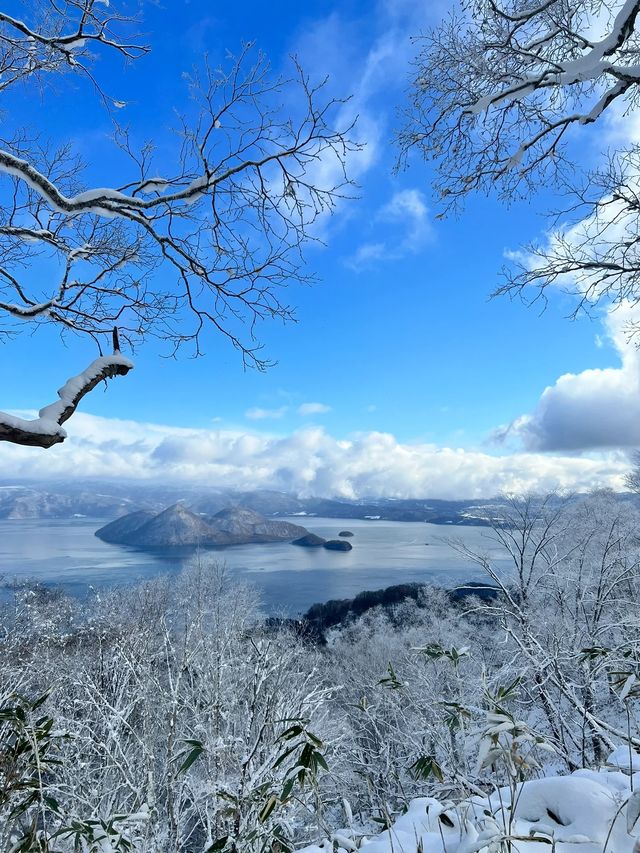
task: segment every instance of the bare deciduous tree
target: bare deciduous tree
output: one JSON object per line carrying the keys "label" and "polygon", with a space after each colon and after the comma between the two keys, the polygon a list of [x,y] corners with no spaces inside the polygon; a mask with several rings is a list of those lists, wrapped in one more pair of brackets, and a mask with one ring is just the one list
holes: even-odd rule
{"label": "bare deciduous tree", "polygon": [[594,123],[617,98],[624,98],[626,108],[635,106],[638,96],[640,44],[635,27],[640,5],[636,0],[626,0],[614,16],[614,2],[550,0],[533,4],[519,0],[472,0],[461,5],[461,15],[454,15],[426,39],[418,58],[409,121],[400,138],[405,150],[415,146],[438,163],[438,188],[444,196],[459,200],[473,190],[488,190],[497,183],[505,196],[528,191],[533,183],[555,174],[567,164],[564,157],[566,136],[572,126]]}
{"label": "bare deciduous tree", "polygon": [[[131,33],[135,22],[100,0],[70,0],[62,6],[49,0],[24,4],[22,19],[0,12],[0,92],[18,86],[47,90],[53,80],[71,74],[87,78],[115,121],[114,143],[128,164],[117,186],[89,187],[83,181],[83,166],[68,140],[58,144],[26,131],[18,115],[6,123],[0,135],[0,307],[4,320],[0,335],[9,336],[24,328],[43,323],[93,338],[101,349],[115,327],[129,346],[153,335],[169,342],[171,355],[187,344],[195,355],[201,354],[201,334],[210,327],[228,338],[247,364],[263,369],[269,363],[261,357],[255,326],[263,318],[291,319],[293,308],[282,299],[281,290],[291,282],[308,281],[301,252],[305,243],[315,238],[310,228],[348,190],[344,159],[352,146],[348,127],[340,126],[340,103],[324,95],[323,84],[313,85],[294,59],[291,79],[273,77],[266,59],[249,45],[222,70],[206,65],[188,79],[191,98],[177,129],[177,150],[172,162],[158,162],[152,142],[136,147],[128,130],[119,125],[114,114],[127,104],[108,95],[94,76],[95,53],[104,50],[130,61],[143,57],[149,48]],[[61,425],[73,412],[80,398],[105,377],[127,373],[133,365],[116,348],[113,356],[102,356],[60,390],[60,401],[42,410],[35,422],[0,414],[0,440],[47,447],[66,438]]]}
{"label": "bare deciduous tree", "polygon": [[635,451],[632,457],[633,466],[625,478],[625,485],[629,491],[635,492],[636,494],[640,494],[640,451]]}
{"label": "bare deciduous tree", "polygon": [[577,173],[574,161],[578,129],[596,123],[613,104],[619,114],[626,116],[638,107],[640,71],[639,1],[545,0],[536,4],[523,0],[463,0],[460,10],[420,42],[410,108],[400,139],[403,160],[414,148],[437,166],[436,188],[446,211],[458,209],[470,192],[497,192],[504,201],[527,196],[541,185],[555,185],[570,196],[566,208],[556,215],[553,234],[541,244],[530,244],[504,272],[507,280],[496,292],[536,299],[551,285],[569,289],[577,298],[576,313],[602,302],[640,301],[638,242],[640,233],[639,206],[640,149],[636,144],[605,156],[605,166],[585,176]]}

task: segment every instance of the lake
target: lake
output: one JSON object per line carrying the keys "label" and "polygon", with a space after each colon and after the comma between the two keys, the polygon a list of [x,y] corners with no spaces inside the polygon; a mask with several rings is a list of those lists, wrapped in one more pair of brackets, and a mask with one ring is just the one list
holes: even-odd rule
{"label": "lake", "polygon": [[[261,592],[267,612],[295,615],[305,612],[311,604],[335,598],[349,598],[366,589],[374,590],[394,584],[417,581],[450,587],[471,580],[487,580],[480,569],[446,542],[446,538],[456,538],[475,551],[490,554],[497,565],[506,568],[507,564],[491,538],[491,532],[487,527],[436,525],[426,523],[298,517],[288,519],[327,539],[336,537],[340,531],[349,530],[354,533],[351,552],[335,552],[320,548],[304,548],[285,543],[253,544],[204,551],[205,559],[224,563],[232,576],[255,585]],[[0,520],[0,573],[3,577],[4,593],[8,594],[7,583],[26,580],[61,585],[74,595],[84,595],[90,587],[131,583],[163,574],[179,572],[192,556],[150,554],[127,546],[107,544],[93,535],[107,520],[80,518],[69,520]]]}

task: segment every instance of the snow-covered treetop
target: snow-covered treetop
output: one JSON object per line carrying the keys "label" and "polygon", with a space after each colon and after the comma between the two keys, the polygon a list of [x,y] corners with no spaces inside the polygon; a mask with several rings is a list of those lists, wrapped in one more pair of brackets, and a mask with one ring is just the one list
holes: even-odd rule
{"label": "snow-covered treetop", "polygon": [[[414,150],[436,165],[434,187],[442,215],[460,208],[470,192],[497,193],[502,199],[527,198],[540,186],[560,191],[565,199],[552,215],[547,235],[510,253],[503,272],[503,282],[493,294],[519,295],[527,302],[546,301],[547,288],[566,290],[573,297],[574,315],[591,312],[596,305],[640,305],[640,146],[631,128],[624,129],[617,142],[611,134],[590,134],[593,145],[587,163],[580,162],[579,148],[586,128],[599,122],[607,112],[618,124],[638,107],[640,88],[639,0],[460,0],[456,10],[436,29],[417,41],[419,48],[405,125],[400,135],[402,166]],[[629,326],[630,336],[640,333],[638,325]],[[594,166],[594,154],[602,159]]]}

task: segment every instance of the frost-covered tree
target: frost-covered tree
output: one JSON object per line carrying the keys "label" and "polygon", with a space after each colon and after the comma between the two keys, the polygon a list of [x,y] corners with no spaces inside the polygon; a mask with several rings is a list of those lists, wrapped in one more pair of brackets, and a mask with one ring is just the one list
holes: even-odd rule
{"label": "frost-covered tree", "polygon": [[[315,778],[322,770],[326,715],[327,691],[317,671],[317,654],[289,632],[265,632],[254,591],[231,584],[221,569],[200,561],[178,579],[153,581],[133,589],[99,593],[93,602],[73,602],[41,588],[18,590],[11,605],[0,609],[0,830],[0,851],[31,850],[55,851],[90,850],[219,851],[257,853],[268,849],[291,848],[290,839],[303,822],[316,833],[323,828]],[[44,733],[56,739],[47,745],[47,774],[39,777],[34,762],[14,754],[13,743],[34,737],[29,729],[55,717],[55,728],[47,722]],[[19,840],[38,837],[40,846],[17,846]],[[44,697],[32,715],[29,708],[40,695]],[[16,709],[22,718],[14,737]]]}
{"label": "frost-covered tree", "polygon": [[[605,164],[583,175],[574,166],[584,127],[600,123],[606,113],[627,119],[638,106],[640,75],[640,38],[637,0],[541,0],[463,0],[440,26],[420,40],[405,127],[399,136],[404,159],[414,149],[436,165],[435,187],[445,211],[459,208],[470,192],[497,192],[504,201],[527,197],[540,186],[556,186],[571,199],[558,216],[547,240],[527,247],[505,271],[506,281],[496,292],[543,298],[549,285],[567,287],[577,298],[576,312],[601,302],[640,301],[640,198],[640,147],[629,140],[629,147],[600,152]],[[588,139],[597,145],[598,138],[593,132]]]}
{"label": "frost-covered tree", "polygon": [[[461,551],[481,565],[501,593],[496,600],[481,605],[486,614],[492,614],[504,632],[503,659],[513,655],[503,673],[520,679],[521,698],[527,702],[534,720],[542,720],[559,753],[570,768],[600,763],[618,741],[629,737],[615,684],[624,672],[635,680],[640,656],[638,567],[640,562],[636,533],[638,522],[637,510],[606,491],[564,505],[556,499],[510,499],[508,508],[494,525],[494,537],[512,561],[512,570],[507,574],[495,565],[490,556],[474,553],[461,546]],[[635,727],[631,741],[636,748],[640,743]]]}
{"label": "frost-covered tree", "polygon": [[[0,14],[0,93],[4,118],[0,141],[0,307],[3,338],[43,323],[93,339],[101,356],[58,392],[60,399],[31,421],[0,414],[0,440],[46,448],[66,438],[61,424],[72,415],[80,399],[104,378],[128,373],[133,364],[120,353],[120,340],[131,346],[151,336],[167,341],[171,355],[187,344],[195,356],[201,354],[201,337],[209,328],[227,337],[247,364],[264,369],[255,325],[265,318],[290,319],[293,308],[282,299],[282,288],[292,282],[307,280],[301,250],[314,236],[309,229],[318,217],[331,210],[347,184],[344,159],[350,147],[349,128],[340,124],[339,104],[309,80],[294,59],[290,79],[273,76],[265,57],[248,45],[221,70],[206,63],[185,82],[190,94],[176,128],[174,152],[157,156],[152,140],[140,145],[118,120],[140,96],[137,92],[110,94],[108,83],[98,78],[99,62],[142,61],[150,48],[135,34],[136,21],[103,0],[23,0]],[[49,140],[46,128],[32,129],[28,104],[40,95],[48,108],[70,109],[69,83],[90,88],[109,113],[114,125],[113,145],[123,166],[113,185],[93,186],[65,131]]]}
{"label": "frost-covered tree", "polygon": [[640,494],[640,451],[635,451],[632,458],[633,465],[632,468],[627,475],[625,479],[625,486],[631,491]]}

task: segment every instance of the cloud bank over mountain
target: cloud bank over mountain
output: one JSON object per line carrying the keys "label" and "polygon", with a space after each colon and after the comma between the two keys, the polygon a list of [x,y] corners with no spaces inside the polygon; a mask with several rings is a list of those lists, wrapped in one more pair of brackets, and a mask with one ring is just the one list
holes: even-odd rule
{"label": "cloud bank over mountain", "polygon": [[517,492],[563,489],[583,490],[604,485],[620,489],[629,464],[625,453],[613,451],[595,456],[564,456],[536,453],[517,453],[502,457],[479,451],[399,442],[391,433],[365,432],[345,439],[333,437],[321,427],[311,426],[284,436],[234,429],[191,429],[104,418],[78,412],[66,443],[45,451],[0,444],[0,468],[4,478],[66,478],[74,476],[183,482],[242,489],[272,488],[309,496],[356,498],[367,496],[405,497],[474,498],[490,496],[502,491]]}

